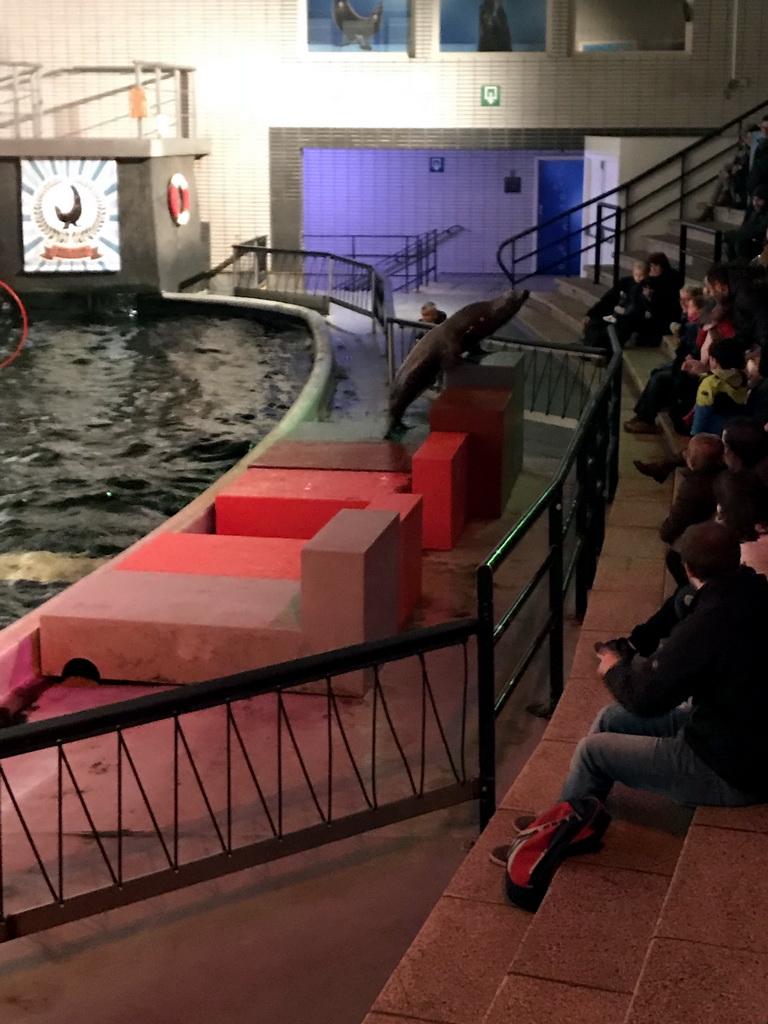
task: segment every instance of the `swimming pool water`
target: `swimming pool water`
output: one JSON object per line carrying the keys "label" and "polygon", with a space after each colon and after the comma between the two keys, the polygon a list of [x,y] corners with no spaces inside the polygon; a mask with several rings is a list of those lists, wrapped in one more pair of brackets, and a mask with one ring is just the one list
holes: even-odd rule
{"label": "swimming pool water", "polygon": [[6,624],[63,588],[69,581],[52,579],[61,560],[52,555],[103,557],[118,553],[186,504],[235,463],[282,418],[300,392],[311,370],[314,344],[304,326],[260,324],[253,319],[188,315],[146,322],[130,319],[119,324],[66,325],[40,320],[31,328],[29,345],[13,364],[0,372],[0,467],[0,625]]}

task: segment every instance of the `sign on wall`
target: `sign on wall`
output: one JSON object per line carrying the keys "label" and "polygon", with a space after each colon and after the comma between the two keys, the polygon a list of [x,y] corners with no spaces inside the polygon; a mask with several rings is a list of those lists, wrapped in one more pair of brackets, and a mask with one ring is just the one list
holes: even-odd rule
{"label": "sign on wall", "polygon": [[493,52],[544,51],[546,47],[546,22],[547,0],[444,0],[440,0],[440,43],[442,52]]}
{"label": "sign on wall", "polygon": [[24,271],[34,273],[59,272],[115,272],[121,269],[119,230],[117,162],[113,160],[57,159],[39,160],[21,159],[21,204]]}
{"label": "sign on wall", "polygon": [[308,47],[310,51],[329,52],[408,52],[409,43],[410,0],[323,0],[307,0],[308,30]]}

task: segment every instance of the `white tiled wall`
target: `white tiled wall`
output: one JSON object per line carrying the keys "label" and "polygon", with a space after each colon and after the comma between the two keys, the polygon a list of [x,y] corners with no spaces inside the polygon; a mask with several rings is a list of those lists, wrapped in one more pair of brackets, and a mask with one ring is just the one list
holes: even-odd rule
{"label": "white tiled wall", "polygon": [[[726,98],[723,91],[731,75],[731,0],[696,0],[692,53],[638,53],[570,55],[573,18],[571,0],[549,0],[548,53],[440,55],[438,46],[438,0],[413,0],[415,57],[356,53],[308,54],[305,48],[304,0],[99,0],[2,0],[0,11],[0,59],[40,61],[49,69],[84,64],[128,63],[136,59],[191,64],[197,68],[198,134],[212,140],[212,154],[198,165],[204,217],[212,222],[214,259],[223,256],[232,241],[269,230],[268,130],[270,126],[397,128],[528,128],[575,127],[598,132],[714,126],[768,96],[763,40],[768,36],[768,0],[742,0],[738,40],[738,74],[752,82]],[[480,85],[501,83],[504,98],[500,108],[480,107]],[[49,79],[47,93],[67,98],[66,78]],[[57,115],[65,131],[69,114]]]}

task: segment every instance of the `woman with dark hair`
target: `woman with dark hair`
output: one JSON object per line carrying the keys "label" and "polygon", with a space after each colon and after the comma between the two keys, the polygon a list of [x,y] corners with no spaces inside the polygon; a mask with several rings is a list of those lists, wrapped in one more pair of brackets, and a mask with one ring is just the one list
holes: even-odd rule
{"label": "woman with dark hair", "polygon": [[678,294],[683,282],[681,274],[672,268],[666,254],[662,252],[654,252],[648,257],[649,275],[644,291],[648,307],[642,326],[638,330],[637,344],[644,346],[652,346],[660,344],[663,336],[670,331],[670,324],[680,318]]}

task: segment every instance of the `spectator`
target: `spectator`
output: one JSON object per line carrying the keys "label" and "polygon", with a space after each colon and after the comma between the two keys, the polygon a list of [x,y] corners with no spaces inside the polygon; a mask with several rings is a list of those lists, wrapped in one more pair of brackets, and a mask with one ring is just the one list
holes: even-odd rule
{"label": "spectator", "polygon": [[447,314],[442,310],[438,308],[434,302],[428,301],[421,306],[421,316],[419,322],[425,324],[432,326],[442,323],[447,319]]}
{"label": "spectator", "polygon": [[746,407],[746,414],[765,428],[768,423],[768,350],[759,346],[747,353],[747,375],[749,391]]}
{"label": "spectator", "polygon": [[744,260],[749,261],[758,257],[762,249],[768,227],[768,186],[762,185],[757,185],[752,193],[749,206],[746,212],[741,226],[734,230],[725,232],[723,237],[726,243],[729,260]]}
{"label": "spectator", "polygon": [[[693,593],[688,605],[673,596],[651,620],[633,630],[630,639],[598,645],[599,673],[617,703],[601,709],[589,734],[577,745],[559,800],[568,802],[591,796],[605,802],[615,782],[662,795],[686,806],[745,806],[768,801],[768,759],[765,754],[765,724],[768,719],[768,687],[765,683],[765,646],[763,629],[768,618],[768,579],[741,565],[738,536],[720,523],[710,522],[689,526],[680,540],[680,552]],[[505,864],[504,849],[498,846],[491,855],[494,862]]]}
{"label": "spectator", "polygon": [[750,196],[754,193],[758,186],[768,186],[768,113],[762,119],[760,125],[761,138],[756,147],[753,154],[747,178],[747,190]]}
{"label": "spectator", "polygon": [[707,433],[701,433],[692,438],[684,454],[686,466],[680,471],[671,510],[659,529],[660,537],[664,543],[673,544],[689,526],[713,518],[717,508],[715,486],[720,475],[725,469],[723,460],[724,444],[719,436]]}
{"label": "spectator", "polygon": [[735,532],[742,542],[756,540],[758,529],[768,522],[768,437],[759,423],[746,417],[736,417],[728,422],[723,433],[724,459],[727,471],[718,478],[715,490],[718,503],[718,518]]}
{"label": "spectator", "polygon": [[748,395],[744,350],[743,345],[735,338],[722,338],[712,342],[709,353],[710,372],[703,377],[698,387],[691,431],[692,436],[702,432],[720,434],[728,420],[744,412]]}
{"label": "spectator", "polygon": [[743,209],[747,206],[747,180],[751,152],[752,132],[759,131],[759,125],[754,125],[741,134],[739,143],[731,161],[719,172],[717,182],[710,202],[705,205],[701,215],[698,219],[701,224],[715,219],[715,207],[720,206]]}
{"label": "spectator", "polygon": [[662,252],[654,252],[649,257],[649,276],[643,287],[643,294],[647,304],[633,326],[637,334],[637,344],[641,346],[654,346],[660,343],[663,336],[668,330],[671,322],[679,317],[679,290],[682,283],[680,274],[672,268],[666,255]]}
{"label": "spectator", "polygon": [[626,317],[631,321],[640,309],[645,310],[646,304],[642,294],[642,286],[649,276],[649,264],[645,261],[634,261],[632,268],[632,274],[622,278],[611,288],[588,310],[583,322],[583,342],[589,346],[610,349],[607,332],[607,323],[615,323],[619,342],[623,345],[633,329],[625,330]]}
{"label": "spectator", "polygon": [[653,371],[634,409],[635,416],[624,424],[624,429],[630,433],[659,433],[655,423],[658,413],[664,408],[674,408],[673,419],[681,420],[694,403],[697,386],[695,379],[683,371],[683,364],[687,357],[697,355],[696,340],[699,328],[699,319],[706,303],[701,289],[681,289],[679,302],[685,311],[683,324],[672,324],[671,328],[678,338],[678,344],[674,359]]}

